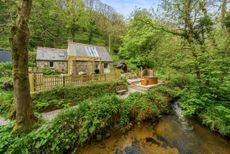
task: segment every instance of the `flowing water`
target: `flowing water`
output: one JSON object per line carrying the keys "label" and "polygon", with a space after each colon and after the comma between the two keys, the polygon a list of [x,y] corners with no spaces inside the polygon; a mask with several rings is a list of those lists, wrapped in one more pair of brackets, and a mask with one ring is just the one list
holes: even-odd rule
{"label": "flowing water", "polygon": [[181,114],[181,109],[176,102],[173,107],[174,114],[165,116],[161,118],[160,122],[155,126],[149,123],[145,123],[140,127],[136,126],[132,129],[125,135],[117,132],[112,132],[111,137],[108,138],[99,143],[93,142],[80,149],[79,153],[84,154],[175,154],[179,153],[184,154],[230,154],[230,141],[224,138],[217,134],[212,132],[207,128],[201,125],[197,121],[187,119]]}
{"label": "flowing water", "polygon": [[230,141],[222,137],[218,134],[212,132],[207,128],[201,125],[197,122],[196,121],[187,119],[182,115],[181,110],[181,109],[176,102],[173,107],[174,113],[176,114],[163,117],[159,124],[155,127],[155,131],[158,137],[165,141],[166,143],[172,147],[176,147],[180,153],[185,154],[230,154]]}

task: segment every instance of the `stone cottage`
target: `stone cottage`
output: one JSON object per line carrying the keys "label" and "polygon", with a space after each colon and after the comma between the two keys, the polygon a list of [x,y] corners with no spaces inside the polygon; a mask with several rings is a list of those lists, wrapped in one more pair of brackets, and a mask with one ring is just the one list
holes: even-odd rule
{"label": "stone cottage", "polygon": [[37,50],[37,54],[36,59],[38,68],[43,68],[48,67],[56,70],[63,73],[71,75],[77,75],[82,73],[89,74],[95,73],[95,70],[98,70],[100,74],[101,73],[109,73],[112,66],[112,59],[107,50],[105,47],[90,45],[72,42],[70,40],[68,43],[68,49],[58,49],[54,48],[38,47]]}

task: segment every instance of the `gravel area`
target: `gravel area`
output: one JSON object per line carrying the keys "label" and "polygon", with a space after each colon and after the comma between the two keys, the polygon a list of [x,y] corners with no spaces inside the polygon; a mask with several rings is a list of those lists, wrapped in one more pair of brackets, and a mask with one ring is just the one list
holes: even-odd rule
{"label": "gravel area", "polygon": [[0,117],[0,126],[3,125],[7,124],[9,122],[4,119],[5,118]]}
{"label": "gravel area", "polygon": [[[53,120],[62,110],[57,110],[49,112],[45,113],[42,113],[42,117],[49,122]],[[5,118],[0,117],[0,126],[3,125],[7,124],[9,121],[4,119]]]}

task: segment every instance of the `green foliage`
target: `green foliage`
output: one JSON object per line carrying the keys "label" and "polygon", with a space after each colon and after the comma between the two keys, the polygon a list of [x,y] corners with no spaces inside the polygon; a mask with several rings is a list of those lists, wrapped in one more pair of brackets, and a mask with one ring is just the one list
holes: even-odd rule
{"label": "green foliage", "polygon": [[[41,143],[41,141],[36,144],[35,143],[36,148],[51,147],[53,153],[57,153],[58,151],[64,154],[66,150],[69,149],[73,148],[74,144],[79,145],[83,144],[87,140],[91,138],[96,132],[108,126],[111,122],[112,115],[117,113],[119,108],[119,106],[118,108],[119,103],[118,99],[114,96],[105,96],[90,102],[82,102],[79,106],[78,108],[73,109],[74,111],[75,112],[67,111],[67,114],[61,115],[55,119],[53,126],[53,130],[57,126],[59,126],[59,133],[64,132],[57,136],[56,135],[58,134],[54,133],[53,139],[55,139],[55,140],[60,137],[60,140],[55,143],[56,142],[49,142],[49,140],[46,142]],[[41,137],[36,135],[36,139]],[[68,114],[68,112],[72,113],[72,115]],[[64,136],[65,140],[61,140]],[[51,145],[47,144],[45,143],[50,143]],[[74,119],[71,118],[74,117]]]}
{"label": "green foliage", "polygon": [[6,117],[8,112],[10,111],[11,107],[14,102],[14,96],[12,91],[8,91],[0,90],[0,97],[1,95],[0,100],[0,115]]}
{"label": "green foliage", "polygon": [[[65,108],[71,106],[76,105],[80,102],[86,99],[93,99],[99,96],[106,94],[115,94],[116,92],[116,87],[121,86],[127,89],[127,85],[125,81],[118,81],[116,82],[111,82],[99,83],[84,85],[85,86],[68,87],[56,88],[52,90],[39,93],[32,96],[33,104],[34,111],[39,113],[44,112],[53,111],[53,110]],[[15,113],[14,98],[14,96],[13,91],[8,91],[0,90],[0,115],[5,116],[3,117],[10,116]]]}
{"label": "green foliage", "polygon": [[[111,35],[111,41],[112,47],[117,49],[120,43],[120,37],[123,33],[125,25],[124,22],[123,17],[115,11],[109,6],[99,1],[90,1],[78,0],[70,1],[56,0],[58,1],[50,0],[41,0],[33,2],[31,14],[29,24],[30,33],[29,44],[29,48],[33,49],[39,46],[66,48],[67,46],[67,40],[70,38],[77,42],[94,44],[99,45],[108,46],[108,36]],[[17,9],[17,1],[12,1],[0,0],[1,15],[0,20],[0,35],[1,33],[0,42],[0,48],[6,49],[10,49],[9,36],[10,38],[10,30],[12,26],[14,20],[15,21]],[[29,66],[34,66],[34,63],[30,63]]]}
{"label": "green foliage", "polygon": [[[167,0],[162,2],[159,12],[152,14],[145,10],[137,10],[129,22],[127,31],[123,39],[123,43],[120,49],[119,56],[124,59],[130,64],[132,68],[143,66],[153,68],[157,70],[157,74],[161,79],[165,80],[171,90],[167,91],[173,95],[180,96],[184,102],[181,105],[185,114],[189,116],[199,116],[204,123],[222,133],[227,129],[229,124],[227,119],[223,118],[225,111],[229,110],[230,90],[230,59],[229,48],[230,34],[225,32],[228,27],[229,14],[227,14],[223,22],[225,27],[220,28],[221,23],[211,18],[208,9],[209,6],[203,1],[196,2],[194,1],[188,4],[177,0]],[[167,101],[167,98],[163,97],[156,91],[150,95],[155,102],[159,102],[158,108],[163,110],[165,105],[163,102]],[[219,114],[211,113],[212,112],[217,112],[216,106],[223,106],[217,110]],[[199,14],[199,17],[190,15],[194,13]],[[217,115],[216,120],[211,116]],[[207,118],[210,122],[205,122]],[[188,12],[184,11],[187,7]],[[223,115],[220,114],[223,110]]]}
{"label": "green foliage", "polygon": [[0,94],[1,98],[0,96],[0,115],[4,116],[5,118],[7,115],[7,114],[9,111],[14,101],[14,98],[13,91],[7,91],[3,90],[3,84],[8,83],[12,84],[12,63],[0,63]]}
{"label": "green foliage", "polygon": [[138,92],[130,94],[123,104],[123,108],[124,108],[121,113],[121,119],[120,123],[123,125],[127,124],[131,119],[135,119],[137,121],[142,121],[150,119],[153,117],[157,117],[169,111],[169,107],[170,103],[178,94],[173,90],[166,85],[167,86],[163,86],[155,87],[154,88],[149,90],[146,94],[143,94]]}
{"label": "green foliage", "polygon": [[0,71],[1,69],[0,74],[0,86],[3,82],[7,81],[12,78],[12,63],[8,62],[6,63],[0,63]]}
{"label": "green foliage", "polygon": [[123,111],[121,120],[121,124],[126,124],[130,121],[129,118],[129,117],[134,119],[137,121],[142,121],[147,120],[155,116],[157,116],[159,115],[157,106],[152,102],[149,100],[145,94],[143,94],[136,92],[137,93],[130,94],[126,100],[124,102],[124,107],[125,109]]}
{"label": "green foliage", "polygon": [[16,1],[12,1],[0,0],[0,8],[1,12],[0,19],[0,48],[3,49],[9,50],[10,48],[10,44],[9,39],[10,35],[10,29],[13,21],[15,21],[16,11]]}
{"label": "green foliage", "polygon": [[224,24],[228,29],[229,31],[230,29],[230,13],[228,13],[224,19]]}
{"label": "green foliage", "polygon": [[42,73],[45,75],[58,75],[61,73],[56,70],[48,67],[46,67],[42,69]]}
{"label": "green foliage", "polygon": [[[120,123],[121,128],[129,122],[134,120],[138,122],[152,118],[154,116],[158,116],[163,113],[158,109],[158,105],[163,102],[155,102],[158,100],[151,100],[150,94],[133,93],[124,101],[119,99],[116,95],[112,94],[108,94],[94,99],[88,99],[81,102],[76,106],[65,110],[61,113],[50,123],[44,123],[42,126],[28,134],[20,134],[22,135],[13,134],[10,132],[14,124],[11,123],[7,125],[0,127],[0,135],[2,136],[0,139],[0,152],[13,153],[11,154],[24,153],[67,153],[72,151],[82,145],[87,141],[93,138],[98,134],[104,135],[106,131],[111,128],[116,124]],[[163,90],[159,93],[168,98],[169,95],[165,95],[166,93],[168,94],[167,90]],[[169,102],[165,102],[166,104]]]}
{"label": "green foliage", "polygon": [[111,127],[112,119],[113,115],[118,114],[120,107],[121,103],[116,96],[112,95],[107,95],[91,101],[83,101],[76,107],[71,108],[66,110],[56,117],[52,123],[44,124],[38,129],[32,132],[27,135],[20,137],[22,139],[10,137],[9,128],[11,127],[7,125],[1,128],[3,133],[4,137],[9,137],[6,142],[5,139],[1,138],[0,146],[4,147],[1,152],[18,153],[37,153],[41,152],[46,153],[66,153],[84,143],[89,139],[93,137],[96,133],[100,132],[107,127]]}
{"label": "green foliage", "polygon": [[[146,20],[150,19],[149,13],[148,15],[147,12],[139,10],[140,11],[135,12],[134,16],[132,20],[131,19],[128,26],[128,30],[123,38],[123,43],[120,49],[119,56],[123,59],[128,60],[131,64],[135,64],[138,67],[153,67],[154,63],[155,62],[150,59],[150,52],[151,52],[156,49],[156,44],[160,41],[164,35],[163,33],[158,30],[154,30],[148,25],[146,25],[142,23],[142,19],[146,19]],[[154,21],[150,21],[154,24],[158,23]]]}
{"label": "green foliage", "polygon": [[20,139],[19,136],[18,136],[15,134],[11,133],[11,131],[13,128],[15,123],[13,122],[10,123],[4,126],[0,126],[0,134],[1,138],[0,149],[0,153],[2,153],[6,152],[8,147],[13,144],[16,140]]}
{"label": "green foliage", "polygon": [[29,52],[29,56],[28,54],[29,58],[28,56],[29,60],[28,59],[29,63],[29,65],[28,63],[29,67],[36,67],[36,52]]}
{"label": "green foliage", "polygon": [[[114,93],[117,85],[125,86],[124,82],[115,82],[113,83],[103,83],[91,86],[89,85],[81,87],[57,89],[53,91],[45,92],[35,96],[33,99],[37,100],[48,99],[53,100],[54,98],[59,99],[64,97],[66,100],[71,99],[76,106],[66,109],[62,112],[50,123],[44,123],[37,129],[28,134],[23,134],[19,135],[10,133],[14,124],[12,123],[0,127],[0,147],[1,153],[10,153],[14,154],[21,153],[67,153],[72,151],[76,151],[78,147],[82,145],[89,140],[95,138],[96,134],[105,135],[107,130],[120,123],[121,128],[125,126],[130,122],[140,122],[162,114],[168,110],[169,105],[169,101],[175,94],[165,87],[163,86],[156,89],[152,89],[148,94],[135,93],[131,94],[126,100],[120,100]],[[94,99],[84,99],[83,101],[79,102],[78,96],[83,95],[80,90],[87,92],[94,91]],[[85,98],[92,97],[85,92]],[[162,96],[162,100],[158,98]],[[101,95],[107,93],[107,94],[102,96]],[[158,94],[155,94],[157,90]],[[96,94],[98,97],[95,98]]]}
{"label": "green foliage", "polygon": [[156,105],[159,111],[159,113],[168,113],[169,111],[169,106],[172,101],[179,96],[180,89],[173,87],[169,87],[171,86],[166,84],[164,85],[158,86],[153,88],[148,91],[147,95],[148,99]]}
{"label": "green foliage", "polygon": [[228,106],[214,104],[208,107],[205,112],[201,113],[200,116],[202,119],[204,124],[210,127],[212,130],[220,132],[223,135],[230,135],[230,108],[229,104]]}
{"label": "green foliage", "polygon": [[79,139],[78,144],[82,144],[83,143],[91,136],[97,132],[101,132],[103,128],[110,127],[112,127],[112,125],[114,122],[113,120],[112,122],[112,117],[119,113],[119,110],[121,105],[121,101],[114,95],[110,95],[112,96],[106,95],[108,96],[101,97],[101,98],[97,100],[92,102],[92,106],[90,103],[90,110],[94,112],[88,112],[85,116],[81,118],[82,123],[79,124],[82,126],[79,130]]}
{"label": "green foliage", "polygon": [[116,82],[111,82],[97,83],[80,86],[72,87],[68,87],[56,88],[49,91],[42,92],[34,95],[33,98],[33,105],[35,110],[39,112],[49,111],[62,108],[66,106],[70,106],[78,104],[78,102],[82,101],[86,99],[91,99],[95,98],[104,94],[115,94],[116,92],[116,88],[119,86],[124,86],[122,87],[127,88],[126,81],[114,81]]}

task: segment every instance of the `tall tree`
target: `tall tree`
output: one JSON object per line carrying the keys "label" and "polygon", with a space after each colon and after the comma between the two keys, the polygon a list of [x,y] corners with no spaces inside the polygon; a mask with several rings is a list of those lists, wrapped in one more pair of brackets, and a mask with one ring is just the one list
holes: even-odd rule
{"label": "tall tree", "polygon": [[32,102],[30,94],[29,84],[28,71],[28,48],[27,50],[29,33],[28,23],[30,15],[32,4],[32,0],[20,0],[19,3],[17,16],[15,26],[13,26],[11,31],[12,35],[10,39],[12,51],[13,63],[13,71],[14,91],[16,103],[16,124],[14,128],[14,131],[19,132],[23,132],[31,130],[33,125],[36,120],[32,110]]}
{"label": "tall tree", "polygon": [[222,0],[220,8],[221,8],[220,11],[221,9],[220,17],[222,25],[223,28],[224,26],[224,20],[227,14],[227,4],[228,4],[227,0]]}
{"label": "tall tree", "polygon": [[15,1],[12,1],[0,0],[0,31],[0,48],[8,49],[9,48],[9,44],[8,37],[10,33],[10,29],[12,22],[11,22],[14,18],[15,20],[16,8]]}
{"label": "tall tree", "polygon": [[49,0],[41,0],[37,1],[34,1],[33,3],[31,15],[29,24],[30,32],[30,37],[29,46],[32,47],[43,46],[54,47],[58,47],[62,46],[67,43],[66,42],[67,38],[65,23],[66,25],[66,18],[64,15],[64,10],[65,9],[61,8],[61,5],[59,1]]}
{"label": "tall tree", "polygon": [[65,6],[66,4],[66,8],[63,9],[67,11],[65,13],[67,24],[68,25],[66,25],[68,33],[70,34],[72,39],[75,39],[76,33],[79,29],[84,27],[86,26],[87,16],[85,8],[85,5],[83,1],[81,0],[67,0]]}
{"label": "tall tree", "polygon": [[96,25],[95,16],[96,12],[92,9],[94,9],[94,2],[95,4],[94,0],[89,0],[87,1],[86,2],[86,3],[88,11],[88,21],[89,19],[88,24],[88,28],[87,26],[88,30],[88,43],[91,44],[93,40],[94,34],[97,29]]}

